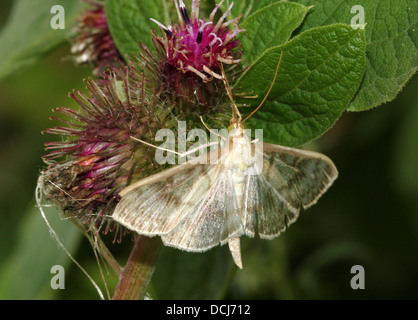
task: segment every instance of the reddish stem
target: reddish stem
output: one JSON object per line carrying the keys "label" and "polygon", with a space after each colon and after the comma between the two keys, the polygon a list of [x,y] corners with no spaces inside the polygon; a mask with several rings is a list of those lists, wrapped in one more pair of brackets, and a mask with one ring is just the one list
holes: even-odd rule
{"label": "reddish stem", "polygon": [[138,236],[135,241],[131,254],[121,275],[119,281],[112,298],[114,300],[136,300],[143,299],[145,295],[147,287],[154,271],[156,261],[162,246],[162,243],[159,237],[155,237],[151,238],[143,236]]}

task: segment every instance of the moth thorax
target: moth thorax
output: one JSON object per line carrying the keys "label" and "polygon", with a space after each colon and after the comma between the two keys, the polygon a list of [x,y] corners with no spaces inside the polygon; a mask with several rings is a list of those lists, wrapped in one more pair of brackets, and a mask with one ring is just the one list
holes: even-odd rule
{"label": "moth thorax", "polygon": [[252,164],[253,160],[251,154],[252,153],[251,148],[251,142],[247,136],[242,131],[242,135],[234,135],[230,136],[229,143],[229,161],[230,167],[240,171],[245,172],[250,165]]}

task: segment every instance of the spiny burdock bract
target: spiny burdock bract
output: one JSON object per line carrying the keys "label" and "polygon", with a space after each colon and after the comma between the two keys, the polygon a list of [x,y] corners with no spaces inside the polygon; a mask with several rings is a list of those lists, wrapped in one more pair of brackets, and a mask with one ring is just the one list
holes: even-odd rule
{"label": "spiny burdock bract", "polygon": [[58,108],[54,110],[68,119],[54,118],[68,125],[49,129],[44,132],[58,136],[63,140],[46,143],[46,149],[50,152],[43,157],[48,166],[42,174],[44,197],[59,207],[64,215],[78,219],[84,224],[95,227],[97,231],[102,230],[106,233],[118,227],[108,218],[118,200],[118,192],[130,183],[142,178],[158,169],[158,165],[154,160],[154,151],[131,138],[136,137],[145,140],[150,140],[159,128],[175,128],[176,124],[175,118],[171,113],[171,107],[167,105],[151,92],[147,92],[145,78],[139,79],[127,72],[121,81],[114,72],[106,75],[104,79],[99,81],[89,80],[87,87],[90,93],[88,96],[77,90],[69,95],[80,105],[80,111],[67,108]]}
{"label": "spiny burdock bract", "polygon": [[221,64],[226,64],[226,76],[229,81],[233,80],[242,69],[239,64],[242,51],[236,38],[239,33],[246,30],[239,29],[238,24],[240,17],[228,21],[226,19],[232,8],[233,3],[216,22],[215,17],[224,0],[220,1],[211,12],[208,20],[199,18],[200,1],[192,0],[191,16],[188,15],[184,2],[175,0],[179,23],[166,26],[156,20],[150,19],[162,29],[161,36],[152,31],[154,48],[152,52],[141,43],[140,48],[140,58],[145,65],[142,69],[164,92],[166,97],[174,104],[177,114],[184,114],[188,119],[210,114],[211,115],[225,112],[220,104],[220,97],[225,91],[222,77]]}
{"label": "spiny burdock bract", "polygon": [[77,19],[78,24],[75,30],[76,34],[72,40],[71,52],[74,55],[73,60],[79,65],[87,64],[93,66],[93,74],[97,76],[101,74],[111,65],[124,65],[123,60],[121,55],[115,44],[109,29],[105,13],[104,1],[82,0],[84,2],[88,3],[89,7],[84,11],[80,15]]}

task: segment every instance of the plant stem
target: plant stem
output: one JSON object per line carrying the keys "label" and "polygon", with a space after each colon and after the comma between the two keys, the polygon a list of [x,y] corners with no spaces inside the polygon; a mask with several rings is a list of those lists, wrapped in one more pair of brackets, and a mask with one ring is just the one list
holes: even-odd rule
{"label": "plant stem", "polygon": [[159,237],[155,237],[151,238],[143,236],[138,236],[135,241],[131,254],[121,275],[119,281],[112,298],[114,300],[137,300],[141,299],[145,296],[146,290],[154,270],[156,261],[162,246],[162,243]]}

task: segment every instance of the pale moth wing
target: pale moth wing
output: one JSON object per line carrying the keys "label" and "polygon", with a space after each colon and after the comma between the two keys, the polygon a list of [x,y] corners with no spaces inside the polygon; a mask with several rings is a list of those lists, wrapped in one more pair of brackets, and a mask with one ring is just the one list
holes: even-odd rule
{"label": "pale moth wing", "polygon": [[141,180],[124,189],[120,194],[121,199],[112,215],[113,219],[130,229],[147,236],[159,235],[165,245],[192,252],[201,252],[228,241],[230,237],[239,237],[243,229],[230,173],[221,162],[221,158],[214,164],[200,164],[201,159],[207,160],[221,157],[220,150],[214,150],[209,153]]}
{"label": "pale moth wing", "polygon": [[[113,214],[113,219],[130,229],[147,236],[161,235],[169,232],[177,226],[201,200],[212,184],[212,178],[219,176],[222,167],[215,164],[204,165],[199,163],[206,161],[208,164],[210,152],[185,163],[168,169],[145,178],[129,186],[121,191],[120,196],[122,197]],[[214,150],[213,152],[218,154],[220,150]]]}
{"label": "pale moth wing", "polygon": [[338,175],[336,167],[328,157],[320,153],[264,143],[263,148],[263,167],[260,175],[251,174],[256,168],[249,167],[250,173],[247,177],[243,215],[246,235],[253,236],[257,232],[261,238],[272,239],[278,236],[292,223],[297,219],[301,207],[306,208],[316,203],[320,197],[332,184]]}
{"label": "pale moth wing", "polygon": [[201,252],[209,249],[220,244],[224,244],[232,238],[239,238],[243,233],[242,223],[234,189],[232,178],[229,170],[221,170],[218,175],[212,178],[212,184],[208,186],[208,190],[201,195],[201,198],[197,205],[192,206],[185,218],[170,232],[161,236],[163,242],[167,245],[188,251]]}

